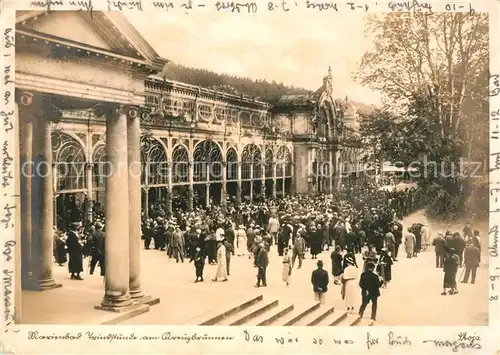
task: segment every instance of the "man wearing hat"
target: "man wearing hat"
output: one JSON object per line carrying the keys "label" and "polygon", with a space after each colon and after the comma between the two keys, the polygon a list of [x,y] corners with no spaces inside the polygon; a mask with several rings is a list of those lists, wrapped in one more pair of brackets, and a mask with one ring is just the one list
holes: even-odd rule
{"label": "man wearing hat", "polygon": [[68,233],[66,243],[68,249],[69,259],[68,266],[72,281],[73,280],[83,280],[80,275],[81,272],[83,272],[83,256],[82,252],[83,244],[79,236],[78,230],[80,227],[80,223],[76,222],[70,223],[70,230]]}
{"label": "man wearing hat", "polygon": [[257,281],[256,287],[261,287],[261,282],[263,287],[267,286],[266,274],[266,270],[269,263],[268,254],[267,250],[263,242],[262,241],[259,245],[259,250],[256,258],[255,263],[258,268]]}
{"label": "man wearing hat", "polygon": [[88,242],[91,246],[90,249],[91,253],[91,257],[89,274],[93,275],[95,267],[98,262],[101,270],[100,275],[105,277],[105,263],[104,259],[105,253],[105,235],[103,231],[103,224],[97,221],[95,225],[96,230],[94,234],[93,234]]}
{"label": "man wearing hat", "polygon": [[191,258],[189,262],[193,262],[194,261],[196,277],[195,283],[204,281],[203,276],[205,261],[206,256],[202,250],[199,246],[197,246],[194,253]]}
{"label": "man wearing hat", "polygon": [[318,259],[317,264],[317,269],[312,272],[311,279],[311,283],[312,283],[316,301],[320,301],[321,305],[325,303],[325,294],[328,290],[329,279],[328,272],[323,269],[323,261]]}
{"label": "man wearing hat", "polygon": [[366,270],[362,273],[360,278],[359,285],[361,289],[362,295],[362,304],[360,308],[359,313],[360,317],[362,318],[367,305],[371,300],[372,304],[372,309],[371,318],[374,322],[376,320],[377,306],[378,297],[380,296],[380,288],[384,282],[382,278],[381,278],[374,272],[375,268],[375,264],[371,261],[366,264]]}

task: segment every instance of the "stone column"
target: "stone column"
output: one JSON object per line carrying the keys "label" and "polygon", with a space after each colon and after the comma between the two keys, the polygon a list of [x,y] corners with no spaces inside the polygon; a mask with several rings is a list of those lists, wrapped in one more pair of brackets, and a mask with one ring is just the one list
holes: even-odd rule
{"label": "stone column", "polygon": [[[92,222],[93,220],[93,207],[92,209],[93,201],[93,164],[94,163],[90,162],[86,164],[87,192],[88,205],[87,206],[86,217],[88,221]],[[90,155],[88,159],[92,159]]]}
{"label": "stone column", "polygon": [[52,147],[50,119],[53,112],[44,109],[41,99],[38,104],[36,116],[33,119],[33,139],[32,151],[34,164],[33,168],[31,209],[32,219],[32,284],[35,290],[42,291],[62,286],[54,281],[52,272],[53,258],[53,232],[54,221],[53,200],[54,196],[52,162]]}
{"label": "stone column", "polygon": [[129,238],[129,283],[130,295],[132,299],[137,300],[143,297],[140,281],[140,260],[141,238],[141,171],[140,148],[140,121],[137,113],[135,109],[130,109],[127,124],[128,171],[128,182]]}
{"label": "stone column", "polygon": [[253,202],[253,197],[254,179],[254,170],[253,161],[252,164],[250,166],[250,202]]}
{"label": "stone column", "polygon": [[23,288],[31,288],[29,285],[31,273],[31,242],[32,220],[31,210],[32,172],[32,115],[29,108],[32,103],[32,98],[28,94],[20,95],[18,112],[19,120],[19,139],[20,161],[20,186],[21,234],[21,279]]}
{"label": "stone column", "polygon": [[272,194],[273,198],[276,198],[277,192],[277,167],[276,162],[273,162],[272,166],[273,170],[273,178],[272,176],[273,181]]}
{"label": "stone column", "polygon": [[341,152],[340,148],[337,148],[333,155],[335,171],[334,182],[334,188],[338,191],[342,190],[341,189],[342,179],[342,165],[340,160],[341,158]]}
{"label": "stone column", "polygon": [[210,163],[206,163],[206,177],[207,181],[206,185],[205,202],[205,206],[208,207],[210,206],[210,182],[209,184],[210,178]]}
{"label": "stone column", "polygon": [[238,163],[237,168],[237,180],[238,178],[237,185],[237,191],[236,196],[238,204],[240,204],[242,200],[242,178],[241,163],[241,159]]}
{"label": "stone column", "polygon": [[172,214],[172,201],[173,195],[172,176],[172,164],[170,161],[168,164],[167,162],[168,176],[168,182],[167,201],[167,211],[170,217]]}
{"label": "stone column", "polygon": [[127,131],[127,117],[122,106],[108,110],[106,120],[107,159],[109,164],[106,180],[105,214],[106,218],[105,259],[106,268],[105,283],[105,294],[100,306],[96,306],[97,309],[109,310],[118,312],[128,308],[132,303],[129,291],[129,209],[125,206],[129,206]]}
{"label": "stone column", "polygon": [[285,163],[283,164],[282,175],[283,173],[282,178],[282,197],[285,197],[286,193],[286,177],[285,179],[286,173],[286,169],[287,163]]}
{"label": "stone column", "polygon": [[221,194],[221,206],[223,211],[225,211],[226,207],[227,191],[227,163],[226,161],[222,161],[222,166],[221,173],[222,177]]}
{"label": "stone column", "polygon": [[266,170],[266,165],[268,164],[261,164],[261,197],[264,198],[265,198],[266,194],[266,174],[265,176]]}
{"label": "stone column", "polygon": [[193,174],[194,174],[193,168],[194,170],[194,165],[192,161],[190,160],[188,164],[188,179],[189,183],[188,202],[188,209],[189,211],[193,210],[194,188],[194,178]]}
{"label": "stone column", "polygon": [[331,194],[333,191],[334,172],[333,158],[333,154],[332,150],[329,150],[329,190]]}
{"label": "stone column", "polygon": [[144,194],[144,206],[143,206],[146,219],[147,218],[149,218],[149,188],[145,187],[147,188],[143,188]]}
{"label": "stone column", "polygon": [[53,225],[56,230],[57,228],[57,197],[59,196],[57,193],[57,185],[58,173],[57,166],[54,162],[52,165],[53,181],[53,198],[52,196],[53,204]]}

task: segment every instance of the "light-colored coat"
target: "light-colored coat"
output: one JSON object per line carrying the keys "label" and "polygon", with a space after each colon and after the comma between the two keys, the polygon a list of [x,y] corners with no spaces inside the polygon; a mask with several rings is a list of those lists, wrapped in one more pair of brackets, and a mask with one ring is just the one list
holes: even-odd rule
{"label": "light-colored coat", "polygon": [[225,244],[220,243],[217,250],[217,270],[215,278],[216,281],[221,281],[227,279],[227,268],[226,249],[224,245]]}
{"label": "light-colored coat", "polygon": [[268,225],[268,229],[269,233],[276,233],[279,231],[280,225],[278,218],[272,217],[269,220]]}
{"label": "light-colored coat", "polygon": [[413,254],[416,242],[416,238],[414,234],[412,233],[407,233],[405,237],[405,252],[408,254]]}
{"label": "light-colored coat", "polygon": [[345,269],[341,278],[344,283],[345,281],[345,294],[344,299],[346,307],[354,307],[356,300],[356,296],[359,291],[357,285],[356,279],[358,278],[358,270],[354,265],[350,265]]}
{"label": "light-colored coat", "polygon": [[238,229],[236,233],[237,241],[237,255],[245,255],[247,251],[247,238],[246,233],[244,229]]}
{"label": "light-colored coat", "polygon": [[426,247],[430,246],[431,241],[430,238],[430,232],[429,227],[424,225],[421,229],[421,240],[422,246],[428,248]]}

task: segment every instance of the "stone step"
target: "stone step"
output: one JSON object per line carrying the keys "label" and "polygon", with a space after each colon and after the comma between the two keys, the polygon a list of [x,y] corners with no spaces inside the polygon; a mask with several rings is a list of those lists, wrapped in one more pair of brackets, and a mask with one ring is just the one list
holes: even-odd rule
{"label": "stone step", "polygon": [[188,320],[185,324],[208,325],[213,325],[234,314],[241,311],[246,309],[263,300],[263,294],[257,295],[249,296],[242,301],[240,300],[231,304],[226,307],[222,309],[217,309],[201,315],[193,319]]}
{"label": "stone step", "polygon": [[256,303],[245,309],[235,313],[219,321],[216,325],[227,326],[233,326],[240,325],[244,324],[254,318],[259,316],[264,313],[278,306],[279,301],[276,299],[272,300],[264,300]]}
{"label": "stone step", "polygon": [[319,301],[314,303],[309,303],[305,304],[303,303],[298,305],[294,305],[294,309],[290,312],[269,324],[267,325],[278,326],[289,326],[294,325],[303,318],[320,307]]}
{"label": "stone step", "polygon": [[320,306],[319,308],[314,311],[310,313],[295,324],[293,325],[298,326],[313,326],[319,323],[327,317],[334,312],[335,307],[331,306]]}
{"label": "stone step", "polygon": [[359,315],[357,314],[347,314],[346,312],[346,315],[341,321],[334,325],[337,326],[341,327],[348,326],[355,326],[359,323],[360,319]]}
{"label": "stone step", "polygon": [[338,311],[330,314],[318,323],[317,322],[316,326],[326,326],[326,327],[330,326],[334,326],[342,322],[347,316],[348,315],[346,311]]}
{"label": "stone step", "polygon": [[286,303],[282,305],[280,304],[266,312],[262,313],[261,315],[254,318],[245,323],[246,326],[265,326],[269,325],[275,321],[278,321],[285,316],[294,311],[294,305],[290,303]]}

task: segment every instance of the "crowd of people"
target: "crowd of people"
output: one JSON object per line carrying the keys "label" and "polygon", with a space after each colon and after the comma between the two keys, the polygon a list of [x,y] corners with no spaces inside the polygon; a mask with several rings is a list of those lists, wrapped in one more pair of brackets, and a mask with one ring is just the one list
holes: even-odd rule
{"label": "crowd of people", "polygon": [[[380,191],[366,190],[353,196],[345,195],[291,195],[276,199],[270,198],[249,203],[237,203],[229,201],[224,207],[214,206],[186,211],[177,209],[169,216],[165,202],[157,202],[142,213],[142,237],[145,249],[153,249],[164,252],[178,263],[186,261],[194,264],[195,283],[204,282],[206,263],[216,265],[216,271],[212,278],[213,282],[227,282],[231,274],[231,257],[236,256],[248,258],[256,269],[256,287],[267,287],[266,274],[271,250],[279,256],[282,264],[282,280],[287,287],[291,284],[292,269],[301,269],[307,253],[315,260],[323,251],[330,251],[331,269],[334,285],[341,287],[341,293],[348,311],[354,312],[356,295],[361,287],[362,303],[358,313],[362,315],[368,303],[372,302],[372,319],[376,319],[377,299],[380,295],[380,288],[387,287],[392,278],[392,268],[397,261],[401,243],[408,259],[418,257],[419,253],[434,246],[436,255],[436,268],[443,268],[444,274],[443,295],[457,293],[456,277],[460,265],[465,262],[465,274],[463,282],[468,282],[470,273],[474,284],[480,257],[480,234],[467,224],[461,236],[459,232],[439,234],[432,240],[429,228],[425,223],[415,223],[404,231],[401,219],[425,205],[425,200],[417,188],[403,191]],[[70,222],[67,231],[55,230],[54,255],[56,263],[64,265],[69,255],[68,267],[72,279],[82,280],[83,258],[89,256],[89,273],[93,275],[96,265],[100,265],[100,275],[105,276],[105,226],[103,213],[99,210],[94,216],[92,223]],[[324,260],[317,260],[317,269],[312,272],[311,281],[318,302],[324,302],[329,283],[329,273],[324,268]],[[361,255],[363,263],[359,266],[355,255]]]}

